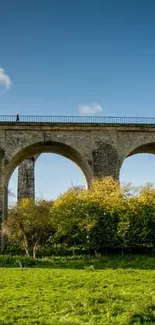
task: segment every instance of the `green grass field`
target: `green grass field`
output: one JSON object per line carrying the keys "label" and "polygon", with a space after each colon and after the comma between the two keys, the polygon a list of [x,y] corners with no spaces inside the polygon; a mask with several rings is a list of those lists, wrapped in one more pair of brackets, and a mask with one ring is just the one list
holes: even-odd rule
{"label": "green grass field", "polygon": [[143,324],[155,324],[155,258],[116,259],[109,259],[109,265],[100,262],[98,269],[93,270],[91,266],[86,269],[76,269],[73,262],[73,268],[67,264],[67,268],[59,266],[55,264],[52,268],[0,268],[0,325],[30,324],[55,325],[76,325],[80,324],[87,325],[105,324],[109,325],[116,324],[122,325]]}

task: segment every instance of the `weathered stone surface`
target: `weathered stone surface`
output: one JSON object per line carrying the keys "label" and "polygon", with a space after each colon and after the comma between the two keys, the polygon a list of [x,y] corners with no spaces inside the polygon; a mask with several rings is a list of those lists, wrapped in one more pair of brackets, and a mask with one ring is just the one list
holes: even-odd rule
{"label": "weathered stone surface", "polygon": [[93,150],[92,154],[93,162],[93,176],[101,178],[101,177],[105,177],[110,176],[114,177],[115,179],[119,179],[120,162],[119,159],[117,152],[117,151],[111,144],[105,143],[100,142],[97,148]]}
{"label": "weathered stone surface", "polygon": [[[16,123],[14,124],[4,123],[0,125],[0,211],[4,214],[6,210],[5,206],[7,203],[7,188],[10,177],[15,168],[24,160],[31,156],[38,155],[44,152],[50,152],[59,154],[72,160],[80,167],[84,174],[88,184],[94,176],[103,177],[109,175],[119,178],[119,174],[121,166],[125,158],[139,152],[146,152],[155,153],[155,127],[144,127],[135,125],[131,126],[109,126],[96,124],[96,125],[81,124],[77,125],[71,124],[32,124]],[[29,185],[29,168],[26,167],[26,174],[22,173],[25,184]],[[32,173],[34,166],[34,160],[29,164],[27,160],[31,173],[30,177],[34,184]],[[21,188],[21,192],[26,190]],[[34,189],[30,192],[34,194]]]}
{"label": "weathered stone surface", "polygon": [[34,198],[35,196],[35,174],[34,170],[35,166],[35,160],[34,156],[32,156],[27,158],[19,165],[18,170],[18,200],[25,198]]}
{"label": "weathered stone surface", "polygon": [[31,198],[35,199],[35,163],[39,156],[40,155],[34,155],[32,156],[27,158],[19,165],[18,170],[18,200],[22,199],[23,198]]}

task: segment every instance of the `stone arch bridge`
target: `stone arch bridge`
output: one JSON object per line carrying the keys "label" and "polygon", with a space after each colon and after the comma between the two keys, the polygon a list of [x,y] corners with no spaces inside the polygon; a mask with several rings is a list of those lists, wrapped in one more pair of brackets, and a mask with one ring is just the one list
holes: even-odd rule
{"label": "stone arch bridge", "polygon": [[7,207],[8,185],[10,177],[17,166],[19,166],[18,185],[18,197],[30,197],[34,196],[34,169],[35,161],[40,154],[44,152],[56,153],[68,158],[77,164],[85,176],[88,185],[94,177],[99,177],[112,176],[118,180],[122,162],[128,157],[137,153],[155,153],[155,118],[136,118],[88,117],[53,117],[31,116],[20,116],[19,121],[16,121],[16,116],[0,116],[0,210],[2,221],[7,213]]}

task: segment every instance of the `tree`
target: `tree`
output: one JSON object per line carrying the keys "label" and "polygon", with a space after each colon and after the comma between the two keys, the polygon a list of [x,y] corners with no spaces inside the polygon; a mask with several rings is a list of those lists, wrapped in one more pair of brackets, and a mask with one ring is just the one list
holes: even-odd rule
{"label": "tree", "polygon": [[79,195],[79,194],[82,190],[78,187],[73,187],[63,194],[58,197],[53,204],[53,205],[50,210],[51,216],[51,220],[56,230],[55,239],[60,242],[64,237],[65,241],[69,235],[70,237],[72,233],[73,234],[75,229],[78,231],[79,226],[81,221],[83,217],[83,214],[81,213],[82,209],[82,201]]}
{"label": "tree", "polygon": [[31,199],[23,199],[17,203],[14,207],[10,208],[9,212],[8,217],[4,224],[4,230],[9,239],[11,239],[19,243],[23,247],[25,251],[27,256],[30,256],[30,252],[33,251],[33,258],[35,258],[37,249],[42,245],[48,242],[55,232],[55,230],[51,222],[50,213],[49,213],[52,202],[41,201],[35,202]]}
{"label": "tree", "polygon": [[139,194],[135,197],[130,199],[129,202],[128,216],[129,220],[129,231],[130,245],[133,245],[141,247],[155,247],[155,189],[154,189],[152,184],[146,184],[146,185],[140,188],[139,190]]}
{"label": "tree", "polygon": [[[124,197],[119,183],[114,180],[110,177],[101,180],[95,179],[88,190],[86,190],[79,188],[72,188],[58,198],[54,203],[51,209],[51,216],[57,230],[56,234],[59,239],[69,239],[68,242],[71,242],[71,235],[75,243],[82,242],[84,247],[89,247],[90,250],[103,252],[106,247],[114,247],[116,242],[117,228],[119,220],[119,216],[124,208],[124,203],[127,200]],[[76,236],[75,233],[75,228],[76,230]]]}

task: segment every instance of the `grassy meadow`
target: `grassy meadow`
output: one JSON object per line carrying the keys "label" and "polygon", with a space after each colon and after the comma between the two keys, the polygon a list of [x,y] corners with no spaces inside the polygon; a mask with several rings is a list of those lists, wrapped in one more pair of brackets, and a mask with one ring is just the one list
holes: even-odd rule
{"label": "grassy meadow", "polygon": [[48,268],[45,261],[31,268],[27,267],[0,267],[0,324],[5,325],[25,324],[60,325],[108,325],[117,324],[122,325],[155,324],[155,257],[142,257],[126,258],[120,257],[110,258],[105,258],[98,260],[92,260],[87,263],[81,260],[59,259],[48,260]]}

